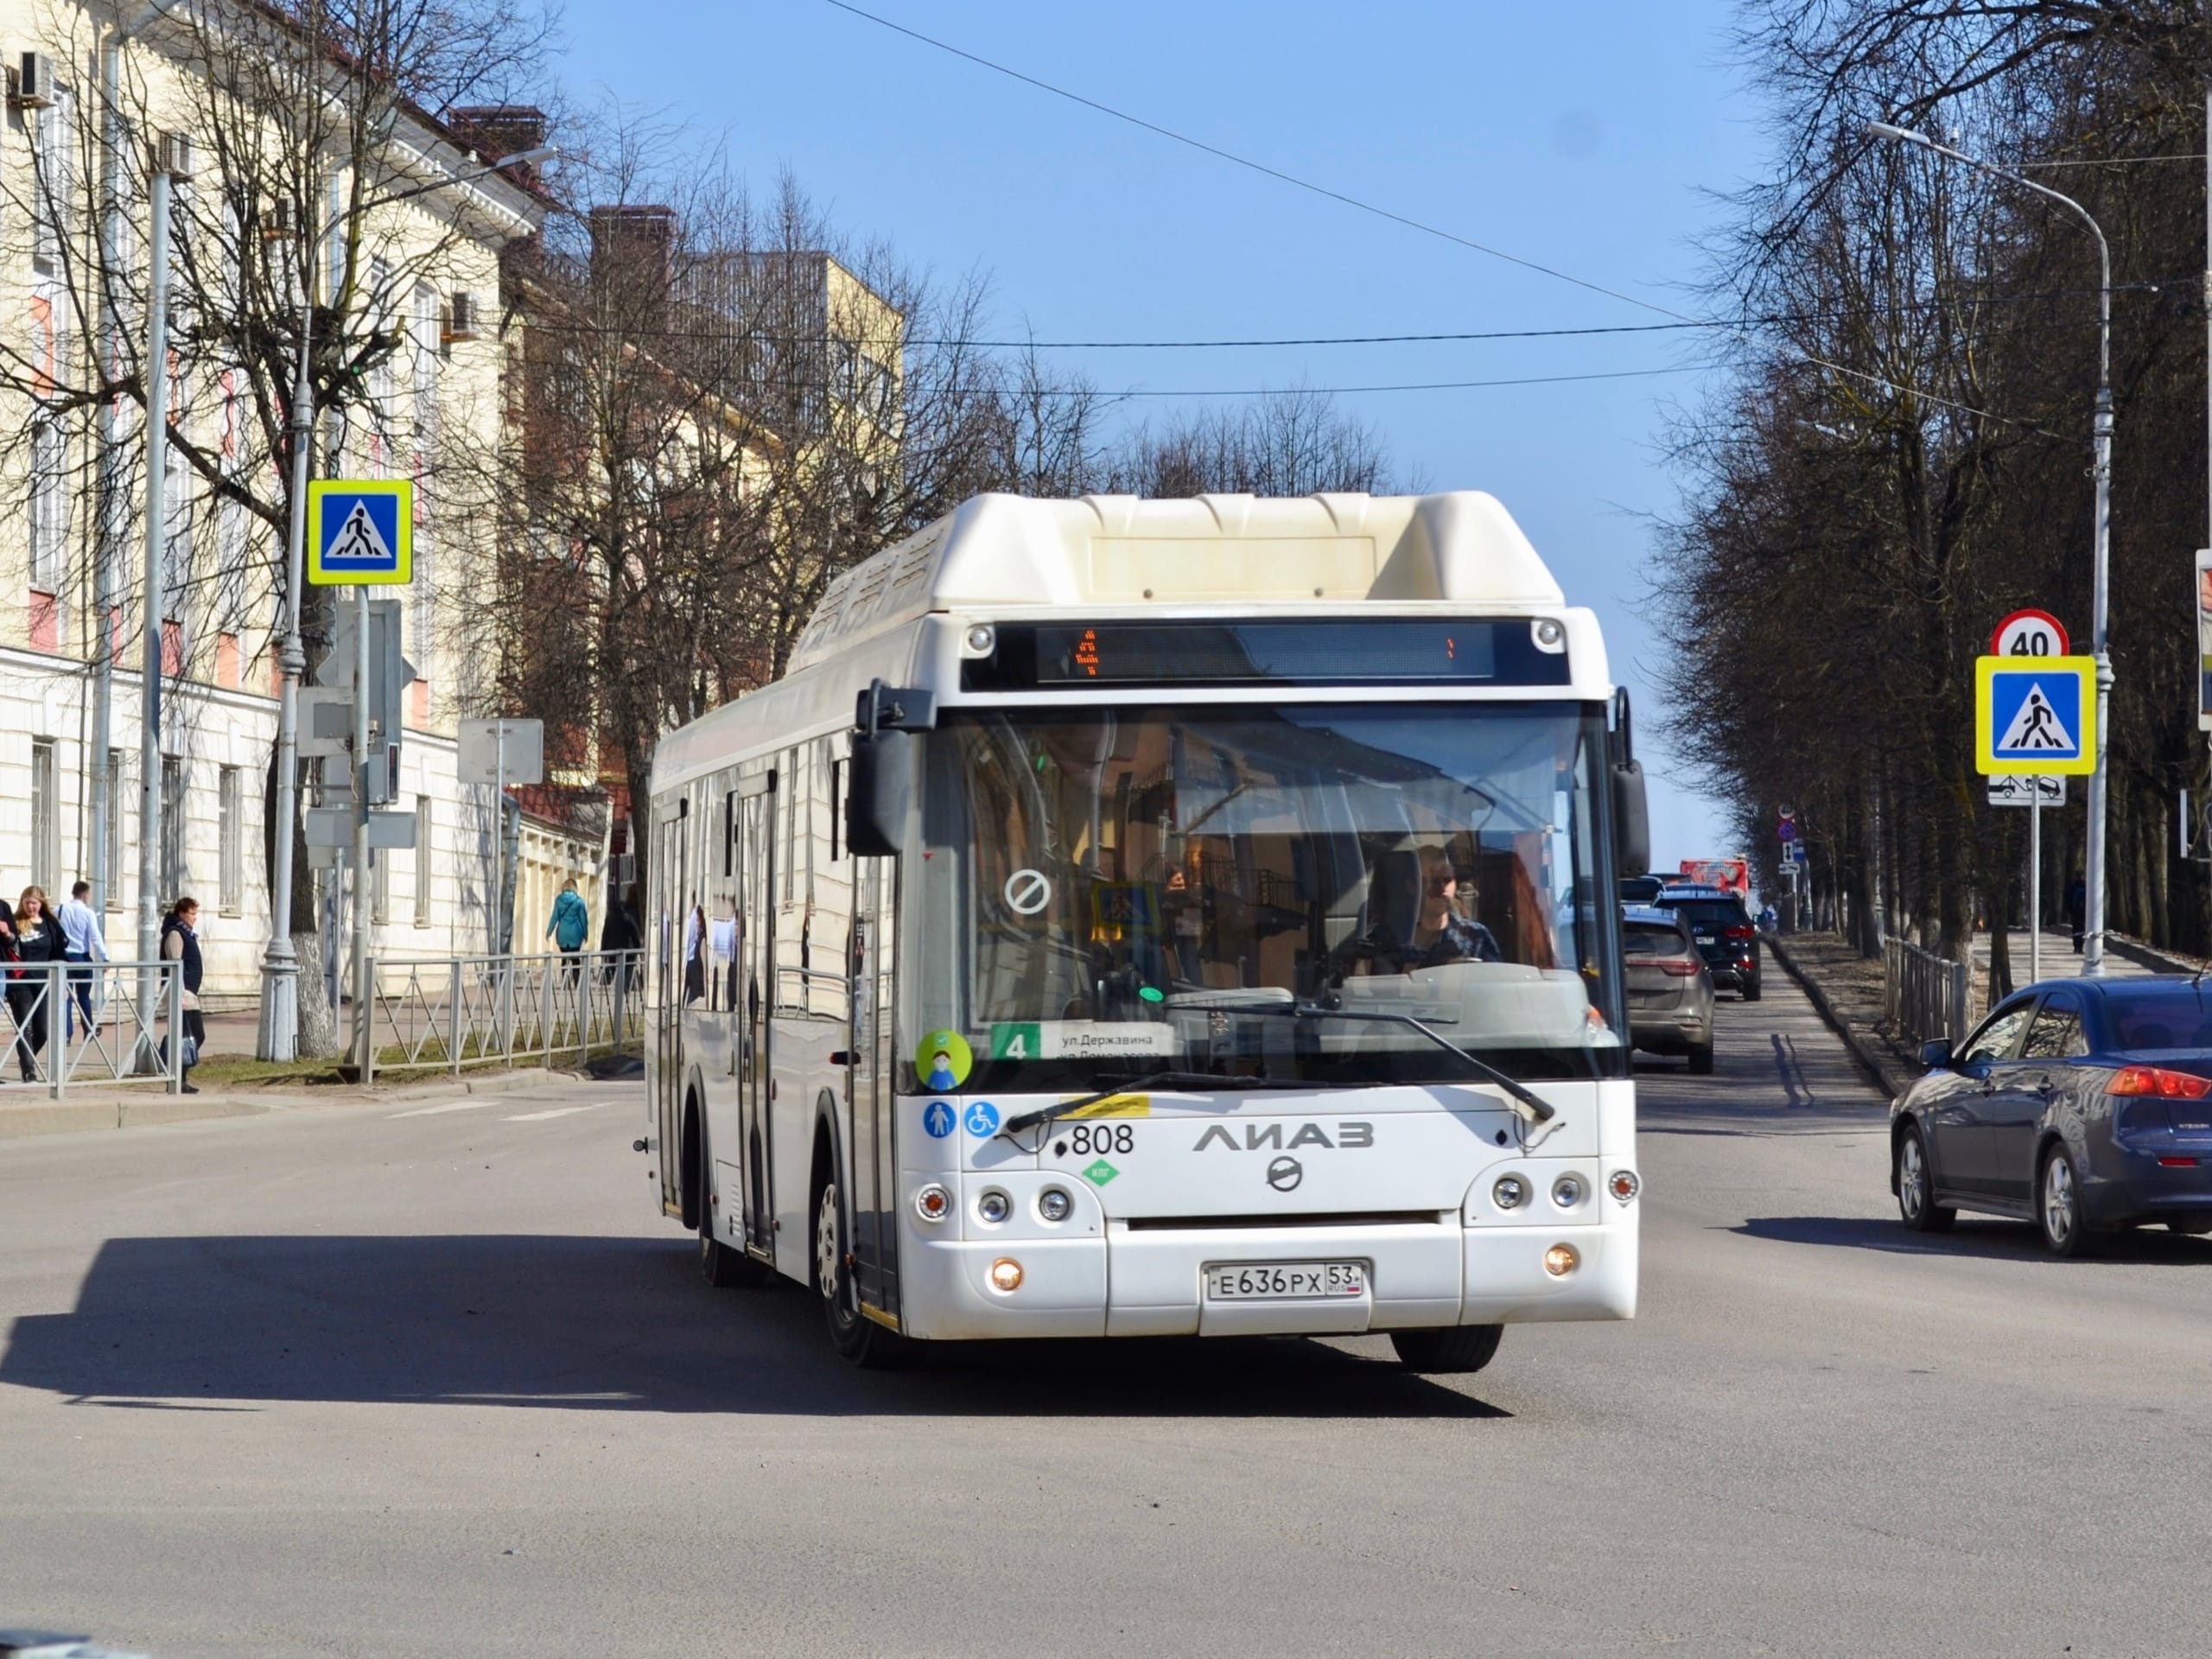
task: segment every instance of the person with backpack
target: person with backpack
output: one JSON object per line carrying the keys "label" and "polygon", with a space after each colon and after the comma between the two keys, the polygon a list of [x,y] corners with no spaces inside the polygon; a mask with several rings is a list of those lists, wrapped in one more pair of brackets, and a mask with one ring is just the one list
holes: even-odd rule
{"label": "person with backpack", "polygon": [[[588,911],[578,892],[575,878],[567,879],[555,902],[545,932],[565,958],[574,958],[580,953],[588,935]],[[574,988],[581,976],[581,964],[570,959],[563,964],[563,984]]]}
{"label": "person with backpack", "polygon": [[[197,1065],[207,1037],[199,995],[203,976],[203,960],[195,930],[199,907],[194,898],[181,895],[162,921],[160,938],[161,956],[164,961],[179,963],[182,978],[181,1010],[183,1051],[181,1063],[186,1074]],[[187,1076],[181,1085],[183,1093],[200,1092]]]}

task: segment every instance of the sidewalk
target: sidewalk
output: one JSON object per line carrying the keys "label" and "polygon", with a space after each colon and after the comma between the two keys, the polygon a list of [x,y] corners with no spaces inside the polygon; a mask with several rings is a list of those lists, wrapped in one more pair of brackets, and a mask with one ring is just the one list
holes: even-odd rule
{"label": "sidewalk", "polygon": [[[70,1090],[57,1102],[40,1088],[0,1091],[0,1141],[30,1135],[110,1129],[275,1112],[304,1108],[378,1106],[394,1102],[540,1089],[592,1079],[582,1071],[531,1065],[509,1070],[487,1068],[456,1077],[448,1074],[365,1088],[348,1084],[258,1085],[226,1090],[209,1087],[194,1095],[169,1095],[157,1084],[119,1088],[92,1085]],[[248,1017],[247,1052],[251,1052],[252,1020]]]}

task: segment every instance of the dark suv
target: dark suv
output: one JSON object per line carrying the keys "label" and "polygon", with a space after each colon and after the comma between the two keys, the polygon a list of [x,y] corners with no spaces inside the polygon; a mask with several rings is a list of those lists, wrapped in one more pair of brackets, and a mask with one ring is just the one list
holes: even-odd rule
{"label": "dark suv", "polygon": [[1688,925],[1716,987],[1737,989],[1745,1001],[1759,1000],[1762,958],[1756,927],[1740,898],[1721,888],[1700,886],[1676,886],[1665,888],[1652,903],[1656,907],[1675,911]]}

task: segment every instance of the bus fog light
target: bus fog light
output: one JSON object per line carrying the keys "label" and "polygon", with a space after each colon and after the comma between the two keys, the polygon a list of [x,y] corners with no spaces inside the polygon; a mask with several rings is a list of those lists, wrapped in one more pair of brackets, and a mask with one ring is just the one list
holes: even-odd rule
{"label": "bus fog light", "polygon": [[1624,1169],[1614,1172],[1608,1184],[1611,1194],[1617,1200],[1624,1205],[1633,1200],[1638,1192],[1640,1183],[1634,1171]]}
{"label": "bus fog light", "polygon": [[994,1288],[1003,1293],[1010,1293],[1019,1288],[1023,1281],[1023,1269],[1018,1262],[1011,1258],[1000,1258],[992,1263],[988,1271],[989,1281]]}
{"label": "bus fog light", "polygon": [[1544,1265],[1548,1272],[1555,1276],[1564,1276],[1573,1271],[1579,1264],[1579,1254],[1571,1244],[1559,1243],[1549,1248],[1544,1255]]}
{"label": "bus fog light", "polygon": [[1556,652],[1563,646],[1565,640],[1565,629],[1559,620],[1550,618],[1539,618],[1533,622],[1532,630],[1535,643],[1541,649],[1550,652]]}
{"label": "bus fog light", "polygon": [[1493,1200],[1500,1210],[1510,1211],[1521,1207],[1528,1195],[1527,1185],[1520,1176],[1506,1175],[1497,1179],[1493,1188]]}
{"label": "bus fog light", "polygon": [[977,1214],[983,1222],[994,1224],[1003,1223],[1011,1212],[1012,1202],[1005,1192],[991,1189],[982,1193],[977,1201]]}
{"label": "bus fog light", "polygon": [[916,1211],[923,1220],[934,1223],[944,1220],[950,1210],[950,1196],[944,1186],[931,1183],[918,1190],[913,1200]]}
{"label": "bus fog light", "polygon": [[1582,1201],[1586,1190],[1581,1178],[1573,1173],[1560,1175],[1554,1183],[1551,1192],[1554,1204],[1561,1208],[1573,1208]]}
{"label": "bus fog light", "polygon": [[995,651],[995,630],[988,625],[976,625],[967,629],[964,643],[969,652],[976,657],[988,657]]}
{"label": "bus fog light", "polygon": [[1068,1192],[1057,1187],[1045,1189],[1038,1199],[1039,1214],[1048,1223],[1058,1223],[1065,1220],[1072,1211],[1072,1199]]}

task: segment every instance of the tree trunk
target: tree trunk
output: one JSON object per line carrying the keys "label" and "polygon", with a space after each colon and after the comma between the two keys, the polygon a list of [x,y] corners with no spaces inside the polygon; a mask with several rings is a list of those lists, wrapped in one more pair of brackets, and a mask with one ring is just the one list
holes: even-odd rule
{"label": "tree trunk", "polygon": [[326,995],[322,940],[319,933],[310,931],[294,932],[293,944],[299,967],[298,1003],[298,1053],[302,1058],[329,1058],[340,1056],[344,1048],[338,1019]]}

